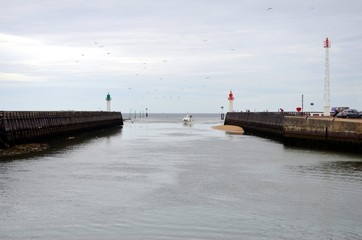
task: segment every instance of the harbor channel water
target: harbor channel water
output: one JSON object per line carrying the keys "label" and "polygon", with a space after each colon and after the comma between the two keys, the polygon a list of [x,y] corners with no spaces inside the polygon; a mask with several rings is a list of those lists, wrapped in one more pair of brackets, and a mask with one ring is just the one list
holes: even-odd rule
{"label": "harbor channel water", "polygon": [[182,123],[183,114],[150,114],[149,118],[139,118],[124,122],[123,128],[115,129],[77,136],[65,142],[51,144],[49,149],[43,152],[15,158],[0,160],[0,239],[18,240],[23,239],[138,239],[304,239],[362,239],[362,156],[286,147],[281,142],[249,135],[231,134],[211,128],[222,123],[219,114],[194,114],[194,124]]}

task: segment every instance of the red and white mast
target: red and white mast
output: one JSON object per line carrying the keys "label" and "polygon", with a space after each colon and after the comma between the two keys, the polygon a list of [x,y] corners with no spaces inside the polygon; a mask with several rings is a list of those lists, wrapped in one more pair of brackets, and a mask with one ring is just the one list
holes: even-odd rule
{"label": "red and white mast", "polygon": [[232,92],[230,89],[229,98],[228,96],[229,104],[229,112],[233,112],[233,103],[234,97]]}
{"label": "red and white mast", "polygon": [[324,108],[323,106],[324,112],[324,116],[329,116],[330,114],[330,92],[329,73],[329,54],[330,42],[328,38],[326,38],[325,42],[324,40],[325,56],[325,68],[324,87]]}

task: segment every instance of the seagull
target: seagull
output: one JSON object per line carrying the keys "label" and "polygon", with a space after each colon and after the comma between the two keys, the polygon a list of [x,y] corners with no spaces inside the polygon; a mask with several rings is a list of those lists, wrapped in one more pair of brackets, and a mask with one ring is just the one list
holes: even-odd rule
{"label": "seagull", "polygon": [[273,9],[271,8],[270,6],[267,10],[268,11]]}

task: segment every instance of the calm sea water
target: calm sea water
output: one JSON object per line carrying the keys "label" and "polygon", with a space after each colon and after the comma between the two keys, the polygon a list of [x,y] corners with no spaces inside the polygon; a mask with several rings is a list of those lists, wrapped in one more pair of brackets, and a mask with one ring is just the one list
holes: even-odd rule
{"label": "calm sea water", "polygon": [[183,115],[152,115],[148,118],[127,121],[122,129],[109,130],[75,138],[63,144],[53,144],[50,150],[43,153],[22,158],[0,161],[0,239],[215,239],[362,239],[362,156],[283,147],[279,142],[252,136],[228,134],[210,127],[222,124],[218,115],[195,115],[194,125],[184,125],[181,121]]}

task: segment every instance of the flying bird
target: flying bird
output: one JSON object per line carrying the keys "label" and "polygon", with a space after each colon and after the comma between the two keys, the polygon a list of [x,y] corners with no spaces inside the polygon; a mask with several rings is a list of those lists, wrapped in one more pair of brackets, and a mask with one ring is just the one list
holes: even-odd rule
{"label": "flying bird", "polygon": [[273,9],[271,8],[270,6],[267,10],[268,11]]}

